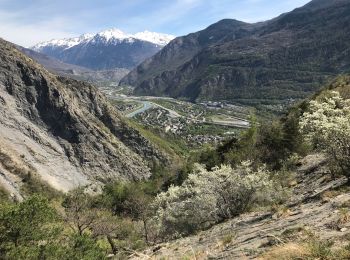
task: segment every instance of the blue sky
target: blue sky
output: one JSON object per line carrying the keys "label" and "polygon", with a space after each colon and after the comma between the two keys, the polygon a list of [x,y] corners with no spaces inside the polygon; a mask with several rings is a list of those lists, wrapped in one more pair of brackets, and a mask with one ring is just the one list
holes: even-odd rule
{"label": "blue sky", "polygon": [[133,33],[146,30],[172,34],[179,36],[200,30],[221,19],[232,18],[248,22],[257,22],[272,18],[284,12],[290,11],[307,3],[310,0],[0,0],[0,37],[27,47],[40,41],[49,40],[53,38],[73,37],[88,32],[96,32],[111,28],[118,28],[129,33]]}

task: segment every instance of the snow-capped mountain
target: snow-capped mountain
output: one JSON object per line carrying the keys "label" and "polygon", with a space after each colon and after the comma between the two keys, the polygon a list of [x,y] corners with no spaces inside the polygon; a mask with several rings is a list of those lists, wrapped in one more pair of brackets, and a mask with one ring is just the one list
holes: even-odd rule
{"label": "snow-capped mountain", "polygon": [[48,46],[54,47],[69,48],[79,44],[84,41],[92,39],[94,35],[92,34],[84,34],[79,37],[70,38],[64,39],[55,39],[48,41],[39,43],[31,48],[34,49],[32,50],[38,51]]}
{"label": "snow-capped mountain", "polygon": [[31,48],[36,51],[39,51],[48,46],[52,46],[66,48],[70,48],[84,42],[97,41],[95,40],[100,39],[105,40],[105,42],[119,41],[127,40],[128,42],[132,42],[135,40],[140,40],[149,42],[157,45],[164,46],[168,44],[172,40],[176,37],[172,35],[146,31],[142,32],[139,32],[135,34],[128,34],[118,29],[114,28],[108,30],[102,31],[96,34],[87,33],[82,35],[78,37],[61,39],[55,39],[39,43]]}
{"label": "snow-capped mountain", "polygon": [[153,32],[145,31],[144,32],[140,32],[135,34],[133,37],[136,37],[134,38],[146,41],[163,46],[167,45],[169,42],[175,38],[175,36],[167,34],[162,34]]}
{"label": "snow-capped mountain", "polygon": [[133,34],[128,34],[118,29],[110,29],[94,34],[84,34],[78,37],[63,39],[56,39],[49,41],[40,43],[30,48],[67,63],[78,65],[97,70],[105,69],[124,68],[131,69],[146,59],[152,56],[172,40],[176,36],[146,31]]}

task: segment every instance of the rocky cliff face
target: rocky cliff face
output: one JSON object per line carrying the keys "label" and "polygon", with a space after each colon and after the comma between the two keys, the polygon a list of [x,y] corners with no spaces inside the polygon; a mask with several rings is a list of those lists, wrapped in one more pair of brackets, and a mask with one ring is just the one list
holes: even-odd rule
{"label": "rocky cliff face", "polygon": [[150,177],[149,162],[163,163],[167,161],[166,156],[157,150],[149,141],[145,139],[135,130],[128,126],[100,92],[91,85],[53,75],[29,58],[21,53],[10,43],[0,40],[0,184],[5,185],[10,191],[17,192],[24,175],[35,174],[39,176],[50,185],[56,189],[66,191],[78,186],[115,180],[138,180]]}
{"label": "rocky cliff face", "polygon": [[121,84],[136,86],[135,93],[141,95],[157,95],[186,98],[193,101],[200,100],[230,100],[241,101],[257,99],[275,99],[279,100],[303,98],[319,89],[321,85],[331,77],[340,73],[349,71],[350,67],[350,25],[350,2],[343,0],[328,1],[320,0],[315,0],[305,6],[266,22],[255,24],[247,24],[232,20],[224,20],[217,23],[200,32],[175,39],[160,52],[140,65],[121,81]]}

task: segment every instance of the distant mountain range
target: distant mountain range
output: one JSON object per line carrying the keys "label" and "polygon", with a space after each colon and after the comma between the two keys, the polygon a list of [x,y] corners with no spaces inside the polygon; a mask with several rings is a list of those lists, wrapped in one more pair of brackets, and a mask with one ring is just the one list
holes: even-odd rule
{"label": "distant mountain range", "polygon": [[94,70],[109,70],[119,68],[129,69],[133,68],[146,59],[150,57],[159,51],[175,37],[171,35],[156,33],[147,31],[134,34],[127,34],[117,29],[111,29],[94,34],[85,34],[75,38],[53,40],[40,43],[30,48],[31,49],[54,58],[62,62],[76,65],[88,68]]}
{"label": "distant mountain range", "polygon": [[130,70],[122,68],[117,68],[109,70],[103,70],[97,71],[93,70],[83,67],[75,65],[64,63],[60,61],[45,54],[40,53],[30,49],[25,48],[20,46],[16,46],[21,52],[30,57],[45,67],[49,71],[58,75],[66,77],[89,82],[99,86],[100,85],[104,86],[112,83],[117,84]]}
{"label": "distant mountain range", "polygon": [[158,53],[145,61],[127,75],[120,83],[135,86],[135,94],[144,95],[170,96],[177,98],[184,98],[192,101],[207,100],[229,100],[244,103],[264,102],[268,100],[283,100],[303,98],[319,89],[323,83],[337,74],[350,71],[350,0],[315,0],[302,7],[265,22],[251,24],[229,19],[223,20],[206,28],[205,30],[174,39]]}

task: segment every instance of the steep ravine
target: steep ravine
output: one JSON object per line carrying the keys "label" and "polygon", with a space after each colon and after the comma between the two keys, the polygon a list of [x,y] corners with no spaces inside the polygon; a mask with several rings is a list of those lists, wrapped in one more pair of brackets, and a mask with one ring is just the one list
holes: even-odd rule
{"label": "steep ravine", "polygon": [[[93,86],[80,82],[59,77],[50,73],[31,59],[22,54],[10,43],[0,40],[0,155],[0,184],[4,184],[10,191],[17,190],[21,184],[22,174],[36,174],[53,187],[59,190],[67,191],[80,185],[93,184],[114,180],[139,180],[150,177],[150,170],[148,166],[152,162],[167,163],[167,156],[158,149],[135,130],[129,127],[101,93]],[[19,167],[22,171],[13,171]]]}

